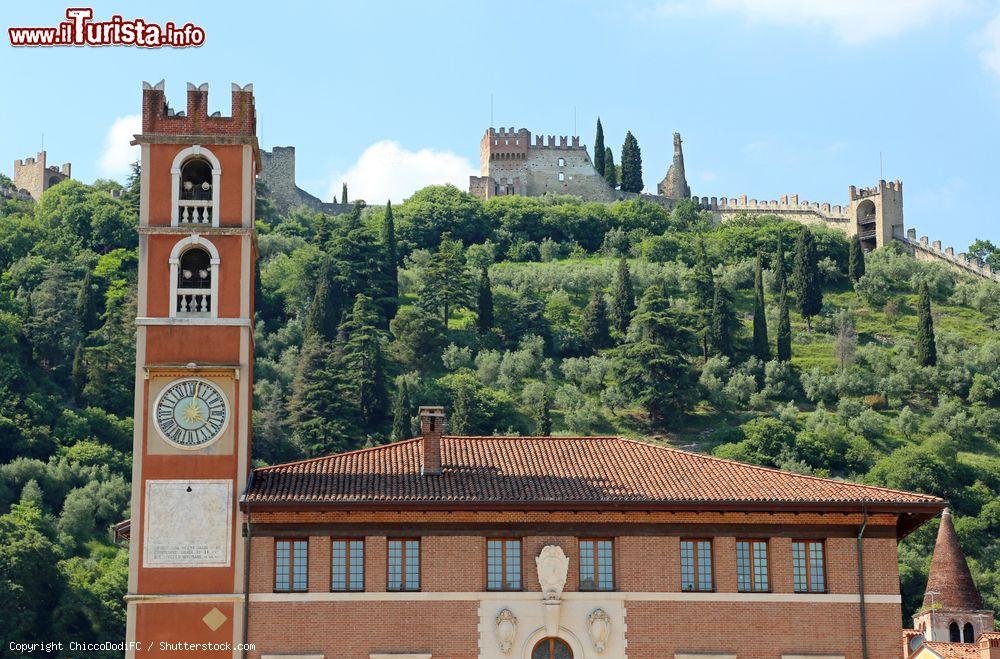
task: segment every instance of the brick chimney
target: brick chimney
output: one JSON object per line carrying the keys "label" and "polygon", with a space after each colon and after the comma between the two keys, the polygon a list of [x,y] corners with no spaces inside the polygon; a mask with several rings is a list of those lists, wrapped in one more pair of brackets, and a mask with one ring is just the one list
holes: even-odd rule
{"label": "brick chimney", "polygon": [[426,475],[438,475],[442,474],[441,439],[445,429],[446,418],[444,408],[440,406],[420,406],[418,413],[420,421],[421,445],[421,474]]}

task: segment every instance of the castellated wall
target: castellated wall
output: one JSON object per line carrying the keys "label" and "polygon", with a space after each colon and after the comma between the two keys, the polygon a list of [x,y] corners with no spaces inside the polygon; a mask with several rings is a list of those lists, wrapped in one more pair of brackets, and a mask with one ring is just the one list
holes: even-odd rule
{"label": "castellated wall", "polygon": [[938,240],[930,242],[927,236],[921,236],[918,241],[915,229],[908,229],[904,235],[899,231],[893,238],[902,243],[908,252],[918,260],[940,263],[959,273],[978,276],[1000,282],[1000,272],[992,270],[991,266],[973,257],[969,257],[966,253],[956,253],[952,247],[942,248],[942,242]]}
{"label": "castellated wall", "polygon": [[817,223],[841,230],[850,235],[855,235],[855,226],[851,219],[850,208],[836,204],[801,201],[797,195],[782,195],[779,200],[766,200],[748,199],[747,194],[737,198],[715,197],[692,197],[701,209],[710,212],[716,221],[725,221],[743,213],[775,215],[780,218],[805,223]]}
{"label": "castellated wall", "polygon": [[43,192],[54,185],[67,179],[71,178],[71,164],[67,163],[60,167],[54,166],[47,166],[47,155],[45,151],[40,151],[35,158],[28,158],[21,160],[15,160],[13,182],[16,190],[23,191],[36,201],[40,200]]}

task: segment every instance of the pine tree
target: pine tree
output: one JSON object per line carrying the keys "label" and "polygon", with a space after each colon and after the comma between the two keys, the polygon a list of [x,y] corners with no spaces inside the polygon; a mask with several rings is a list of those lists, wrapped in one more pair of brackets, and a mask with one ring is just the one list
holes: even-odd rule
{"label": "pine tree", "polygon": [[352,402],[348,381],[330,346],[320,335],[314,334],[307,338],[301,350],[290,403],[293,432],[292,441],[303,449],[307,455],[312,456],[341,452],[353,447],[358,435],[358,409]]}
{"label": "pine tree", "polygon": [[348,204],[348,194],[346,181],[342,183],[341,202],[343,204]]}
{"label": "pine tree", "polygon": [[595,353],[600,349],[610,346],[610,330],[607,307],[602,290],[595,289],[588,304],[583,310],[581,316],[580,327],[584,346],[588,352]]}
{"label": "pine tree", "polygon": [[597,120],[596,135],[594,145],[594,167],[600,176],[605,176],[605,151],[604,134],[602,124],[599,116]]}
{"label": "pine tree", "polygon": [[865,259],[863,250],[859,238],[855,237],[850,243],[848,273],[852,282],[857,283],[860,278],[865,274]]}
{"label": "pine tree", "polygon": [[811,231],[807,227],[803,227],[797,239],[794,266],[794,281],[797,307],[799,312],[807,322],[807,330],[811,331],[811,318],[819,313],[822,308],[822,291],[818,266],[818,259],[814,239]]}
{"label": "pine tree", "polygon": [[763,281],[763,253],[758,249],[755,266],[753,324],[753,353],[763,364],[771,360],[771,356],[765,310],[765,299]]}
{"label": "pine tree", "polygon": [[641,152],[636,139],[630,131],[626,135],[621,154],[621,191],[639,193],[643,190],[642,171]]}
{"label": "pine tree", "polygon": [[635,296],[629,267],[624,255],[619,260],[617,272],[612,291],[611,318],[615,329],[623,336],[627,332],[635,306]]}
{"label": "pine tree", "polygon": [[383,255],[383,265],[386,282],[386,289],[384,293],[385,302],[382,306],[385,311],[385,318],[387,322],[395,317],[398,306],[398,249],[391,203],[390,199],[387,203],[381,230],[381,244]]}
{"label": "pine tree", "polygon": [[728,290],[721,282],[716,282],[710,323],[708,329],[708,345],[713,354],[724,356],[732,358],[734,353],[733,346],[733,335],[737,321],[734,313],[732,300]]}
{"label": "pine tree", "polygon": [[392,441],[399,441],[410,437],[411,431],[411,422],[413,407],[411,399],[410,388],[406,377],[401,376],[396,379],[396,393],[393,399],[392,416],[392,423],[390,437]]}
{"label": "pine tree", "polygon": [[936,342],[933,321],[929,288],[925,281],[919,284],[918,291],[918,330],[916,344],[918,360],[922,366],[934,366],[937,362]]}
{"label": "pine tree", "polygon": [[605,180],[612,190],[618,186],[617,173],[617,168],[614,163],[613,153],[610,147],[605,147],[604,168],[604,176]]}
{"label": "pine tree", "polygon": [[453,311],[460,308],[469,308],[476,302],[474,289],[475,285],[466,265],[465,255],[460,241],[443,238],[440,243],[436,252],[431,256],[423,273],[423,284],[420,291],[420,304],[430,311],[435,310],[439,312],[444,327],[447,328],[448,319]]}
{"label": "pine tree", "polygon": [[387,338],[381,326],[381,317],[373,299],[359,293],[356,299],[351,314],[342,326],[341,364],[354,392],[354,400],[367,431],[374,431],[384,420],[388,404],[388,396],[386,386],[386,368],[383,346]]}
{"label": "pine tree", "polygon": [[792,354],[792,341],[787,290],[787,283],[783,283],[780,290],[779,305],[779,318],[777,330],[776,345],[776,354],[779,361],[786,362],[791,360]]}
{"label": "pine tree", "polygon": [[670,311],[669,302],[661,286],[651,285],[644,293],[639,303],[633,322],[634,332],[630,332],[628,341],[616,350],[615,370],[622,391],[646,410],[652,423],[658,426],[666,423],[688,408],[693,401],[695,382],[688,356],[692,336]]}
{"label": "pine tree", "polygon": [[492,287],[487,266],[483,266],[480,275],[478,283],[477,302],[477,330],[480,336],[484,335],[490,331],[493,327],[494,321],[494,311]]}

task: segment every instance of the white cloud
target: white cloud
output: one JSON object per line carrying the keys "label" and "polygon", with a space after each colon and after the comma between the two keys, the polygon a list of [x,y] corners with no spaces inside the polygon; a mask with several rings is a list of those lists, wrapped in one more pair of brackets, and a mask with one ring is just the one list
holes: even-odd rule
{"label": "white cloud", "polygon": [[141,133],[141,115],[127,115],[116,119],[107,132],[104,149],[98,161],[98,168],[103,176],[112,177],[121,177],[128,174],[130,165],[139,158],[139,147],[129,146],[134,134]]}
{"label": "white cloud", "polygon": [[1000,13],[984,26],[983,30],[976,35],[975,39],[980,49],[980,58],[985,67],[996,75],[1000,76]]}
{"label": "white cloud", "polygon": [[[966,0],[845,0],[708,0],[707,7],[717,12],[742,14],[748,21],[788,26],[828,30],[838,39],[849,44],[857,44],[895,36],[960,12],[965,6]],[[676,0],[668,0],[658,6],[658,13],[663,16],[675,16],[689,13],[692,5]]]}
{"label": "white cloud", "polygon": [[343,181],[347,183],[350,199],[362,199],[371,204],[383,204],[389,199],[400,202],[421,188],[429,185],[450,183],[463,190],[468,188],[469,176],[478,173],[469,160],[452,152],[429,149],[410,151],[393,140],[382,140],[368,147],[346,172],[336,173],[331,177],[327,199],[339,198]]}

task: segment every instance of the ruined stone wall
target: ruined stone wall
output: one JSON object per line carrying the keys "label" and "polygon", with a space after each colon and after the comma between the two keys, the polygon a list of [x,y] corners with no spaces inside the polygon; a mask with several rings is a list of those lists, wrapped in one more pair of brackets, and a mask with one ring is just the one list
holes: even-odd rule
{"label": "ruined stone wall", "polygon": [[564,137],[560,146],[534,146],[529,149],[527,158],[524,163],[527,196],[539,196],[547,193],[575,195],[591,201],[613,201],[617,196],[595,169],[586,147],[566,145]]}
{"label": "ruined stone wall", "polygon": [[262,169],[258,176],[267,188],[269,197],[280,213],[284,214],[297,207],[304,206],[312,210],[332,215],[350,212],[352,203],[343,204],[336,201],[325,202],[297,186],[295,180],[295,147],[288,147],[275,147],[269,152],[261,149]]}

